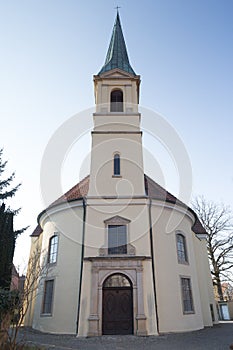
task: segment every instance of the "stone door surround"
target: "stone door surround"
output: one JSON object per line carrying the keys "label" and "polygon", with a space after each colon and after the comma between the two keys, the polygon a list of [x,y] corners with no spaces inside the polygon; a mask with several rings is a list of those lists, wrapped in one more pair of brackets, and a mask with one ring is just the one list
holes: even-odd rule
{"label": "stone door surround", "polygon": [[88,319],[89,323],[89,327],[88,336],[98,336],[102,335],[102,317],[103,285],[105,280],[112,274],[123,274],[131,281],[133,290],[133,308],[134,330],[134,334],[137,335],[143,336],[147,335],[146,324],[146,317],[144,311],[144,298],[142,274],[143,274],[143,261],[147,257],[120,257],[116,258],[105,257],[84,258],[92,262],[91,287],[90,315]]}

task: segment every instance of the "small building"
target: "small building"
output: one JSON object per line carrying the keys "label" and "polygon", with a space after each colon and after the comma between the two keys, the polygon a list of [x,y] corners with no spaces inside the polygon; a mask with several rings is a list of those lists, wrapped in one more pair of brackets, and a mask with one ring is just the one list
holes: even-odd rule
{"label": "small building", "polygon": [[[25,324],[43,332],[74,334],[78,336],[99,336],[105,334],[119,334],[152,335],[167,332],[179,332],[197,330],[217,322],[217,314],[206,246],[206,233],[196,215],[190,208],[145,174],[143,166],[142,133],[140,127],[141,115],[138,110],[140,91],[140,76],[135,73],[129,61],[120,21],[119,14],[117,14],[105,63],[94,79],[96,111],[93,115],[92,148],[90,174],[42,212],[38,218],[38,226],[32,234],[31,256],[37,248],[41,253],[41,264],[47,264],[49,272],[38,281],[37,292],[32,298]],[[168,221],[175,229],[168,233]]]}
{"label": "small building", "polygon": [[10,290],[18,290],[19,286],[19,274],[14,264],[13,263],[12,270],[11,281]]}

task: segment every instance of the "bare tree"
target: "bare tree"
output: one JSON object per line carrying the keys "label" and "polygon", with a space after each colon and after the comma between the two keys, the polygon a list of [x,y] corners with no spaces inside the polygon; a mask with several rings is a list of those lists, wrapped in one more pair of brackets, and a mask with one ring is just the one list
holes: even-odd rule
{"label": "bare tree", "polygon": [[226,283],[222,283],[222,288],[224,300],[230,301],[233,300],[233,288],[232,284],[225,282]]}
{"label": "bare tree", "polygon": [[222,282],[227,282],[232,281],[233,275],[232,271],[233,265],[233,214],[229,207],[206,200],[203,196],[199,196],[193,201],[192,206],[207,233],[207,246],[210,263],[211,272],[214,284],[217,288],[217,292],[220,300],[223,300]]}
{"label": "bare tree", "polygon": [[33,300],[36,297],[37,289],[40,279],[46,277],[48,270],[47,264],[43,263],[41,265],[41,253],[40,249],[36,249],[29,259],[27,274],[25,278],[24,286],[24,290],[21,292],[14,291],[13,290],[9,301],[9,293],[8,296],[8,302],[6,305],[5,310],[1,310],[0,317],[0,349],[14,350],[23,348],[23,342],[18,340],[18,333],[21,326],[23,325],[24,319],[31,304]]}

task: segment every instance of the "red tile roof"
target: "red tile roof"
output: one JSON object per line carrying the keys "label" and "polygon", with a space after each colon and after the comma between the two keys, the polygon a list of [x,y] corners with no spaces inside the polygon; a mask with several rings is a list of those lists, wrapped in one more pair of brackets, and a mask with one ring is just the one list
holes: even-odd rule
{"label": "red tile roof", "polygon": [[89,180],[90,176],[88,175],[77,184],[74,186],[72,188],[59,198],[50,205],[49,208],[54,206],[65,202],[69,202],[75,200],[80,199],[86,196],[88,196],[87,195],[89,188]]}
{"label": "red tile roof", "polygon": [[[48,208],[52,207],[56,205],[74,200],[80,199],[86,196],[88,192],[89,186],[89,176],[87,176],[74,186],[68,191],[63,195],[56,200],[51,204],[50,204]],[[33,237],[40,236],[40,235],[43,231],[39,224],[38,224],[31,235],[31,237]]]}
{"label": "red tile roof", "polygon": [[40,225],[38,224],[34,230],[31,235],[31,237],[35,237],[40,236],[40,235],[43,231]]}
{"label": "red tile roof", "polygon": [[[195,213],[192,209],[178,199],[149,177],[146,175],[144,175],[145,187],[145,191],[149,198],[165,201],[174,204],[178,204],[193,213],[196,219],[195,223],[192,228],[195,233],[200,234],[205,234],[206,232],[200,222]],[[80,199],[87,196],[89,185],[90,176],[88,175],[82,180],[63,195],[51,204],[48,208],[58,205],[62,203],[69,202]],[[38,236],[43,232],[39,224],[35,229],[31,235],[33,237]]]}
{"label": "red tile roof", "polygon": [[145,182],[145,186],[146,194],[151,198],[168,202],[173,204],[177,204],[181,206],[182,206],[188,210],[193,213],[196,219],[192,229],[196,234],[206,234],[206,232],[197,216],[194,211],[185,204],[170,193],[157,183],[149,177],[146,175],[144,176]]}
{"label": "red tile roof", "polygon": [[146,175],[144,175],[145,187],[146,194],[147,194],[149,198],[151,198],[168,202],[175,204],[179,204],[179,205],[187,207],[184,203],[179,200],[174,196],[157,183],[149,177]]}

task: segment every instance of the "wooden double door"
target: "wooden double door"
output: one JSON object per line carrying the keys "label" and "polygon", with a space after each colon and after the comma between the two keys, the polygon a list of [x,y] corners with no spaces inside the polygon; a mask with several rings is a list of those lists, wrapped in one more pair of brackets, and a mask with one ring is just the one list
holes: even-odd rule
{"label": "wooden double door", "polygon": [[132,287],[115,287],[109,288],[103,288],[103,316],[102,333],[105,335],[122,334],[120,335],[133,334],[133,308]]}

